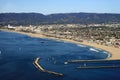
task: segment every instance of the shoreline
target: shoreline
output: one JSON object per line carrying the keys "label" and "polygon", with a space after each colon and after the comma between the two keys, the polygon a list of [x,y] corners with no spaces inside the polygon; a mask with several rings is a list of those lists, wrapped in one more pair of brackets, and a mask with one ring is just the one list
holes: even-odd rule
{"label": "shoreline", "polygon": [[44,35],[41,34],[43,33],[31,33],[16,31],[4,29],[0,29],[2,31],[13,32],[21,34],[27,35],[31,37],[40,38],[45,38],[54,40],[58,40],[67,42],[74,43],[78,45],[83,45],[88,46],[99,49],[103,50],[109,53],[108,55],[111,55],[108,57],[104,59],[106,60],[120,60],[120,48],[111,47],[111,46],[100,45],[96,43],[91,43],[86,41],[80,42],[75,41],[73,40],[65,39],[61,39],[53,37],[48,37]]}

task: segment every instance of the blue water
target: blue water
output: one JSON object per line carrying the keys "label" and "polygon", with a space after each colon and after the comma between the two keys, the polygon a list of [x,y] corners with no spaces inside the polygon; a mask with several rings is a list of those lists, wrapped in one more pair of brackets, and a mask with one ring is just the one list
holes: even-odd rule
{"label": "blue water", "polygon": [[[65,61],[70,60],[75,60],[79,59],[83,60],[90,59],[103,59],[108,57],[108,53],[104,51],[99,49],[95,49],[91,47],[64,42],[51,40],[49,39],[33,38],[25,35],[14,33],[0,31],[0,80],[108,80],[106,79],[113,80],[120,80],[120,68],[99,69],[77,69],[75,68],[84,65],[84,63],[76,63],[64,64]],[[33,60],[37,57],[39,57],[41,58],[39,62],[45,69],[61,73],[65,74],[64,75],[63,77],[58,77],[54,75],[40,72],[33,64]],[[87,66],[96,66],[100,65],[104,66],[115,65],[120,65],[120,61],[111,61],[107,62],[96,62],[86,63]]]}

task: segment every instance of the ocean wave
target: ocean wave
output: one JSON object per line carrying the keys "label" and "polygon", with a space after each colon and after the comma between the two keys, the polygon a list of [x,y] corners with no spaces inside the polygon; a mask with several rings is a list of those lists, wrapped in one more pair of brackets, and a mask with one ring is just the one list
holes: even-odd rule
{"label": "ocean wave", "polygon": [[108,53],[107,56],[108,54],[108,58],[111,57],[111,54]]}
{"label": "ocean wave", "polygon": [[62,42],[64,43],[68,43],[70,42],[64,41]]}
{"label": "ocean wave", "polygon": [[79,44],[79,45],[76,46],[83,47],[87,47],[84,45]]}
{"label": "ocean wave", "polygon": [[103,53],[107,54],[109,59],[110,56],[111,58],[111,54],[105,51]]}
{"label": "ocean wave", "polygon": [[2,55],[1,57],[2,52],[0,50],[0,59],[2,59]]}
{"label": "ocean wave", "polygon": [[109,53],[105,51],[103,53],[107,54]]}
{"label": "ocean wave", "polygon": [[100,51],[94,48],[89,48],[90,51],[98,52]]}

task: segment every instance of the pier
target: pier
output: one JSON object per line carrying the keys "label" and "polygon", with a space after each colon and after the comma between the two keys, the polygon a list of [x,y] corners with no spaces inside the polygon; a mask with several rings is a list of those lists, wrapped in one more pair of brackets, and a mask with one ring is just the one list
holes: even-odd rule
{"label": "pier", "polygon": [[[119,66],[117,65],[105,66],[86,66],[86,64],[83,66],[77,67],[77,69],[96,69],[100,68],[98,69],[103,68],[120,68],[120,64]],[[82,62],[80,63],[91,62],[102,62],[115,61],[120,61],[119,59],[117,60],[106,60],[108,59],[104,60],[98,59],[100,60],[70,60],[66,62],[71,63],[78,63]]]}
{"label": "pier", "polygon": [[99,59],[101,60],[70,60],[66,62],[71,63],[84,62],[100,62],[113,61],[120,61],[120,59],[116,60],[118,59],[114,60],[106,60],[108,59],[105,60],[101,59],[103,60]]}
{"label": "pier", "polygon": [[[106,60],[108,59],[105,60],[101,59],[103,60],[100,59],[98,60],[70,60],[66,62],[71,63],[77,63],[82,62],[80,63],[89,62],[102,62],[115,61],[120,61],[119,59],[117,60],[118,59],[114,60]],[[120,68],[120,66],[116,65],[117,66],[113,65],[115,66],[110,65],[112,66],[85,66],[87,65],[78,67],[76,68],[80,69],[92,69],[105,68]]]}
{"label": "pier", "polygon": [[40,58],[36,58],[33,63],[37,69],[38,68],[41,72],[47,72],[45,73],[53,74],[57,76],[63,76],[63,74],[51,71],[47,70],[43,68],[42,68],[40,64],[38,64],[38,62]]}

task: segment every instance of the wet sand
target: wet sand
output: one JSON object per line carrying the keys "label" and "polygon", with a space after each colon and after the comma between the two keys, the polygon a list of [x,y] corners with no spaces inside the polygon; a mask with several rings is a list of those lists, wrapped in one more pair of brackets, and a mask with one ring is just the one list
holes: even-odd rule
{"label": "wet sand", "polygon": [[85,41],[81,42],[73,41],[75,40],[64,39],[60,39],[53,37],[48,37],[44,35],[41,34],[43,33],[28,33],[24,32],[14,31],[4,29],[0,29],[1,30],[10,32],[14,32],[27,35],[32,37],[41,38],[46,38],[50,39],[59,40],[72,43],[79,44],[77,45],[81,44],[85,45],[90,46],[104,50],[110,53],[112,55],[109,57],[105,59],[110,60],[120,60],[120,48],[111,47],[111,46],[100,45],[96,43],[92,43]]}

